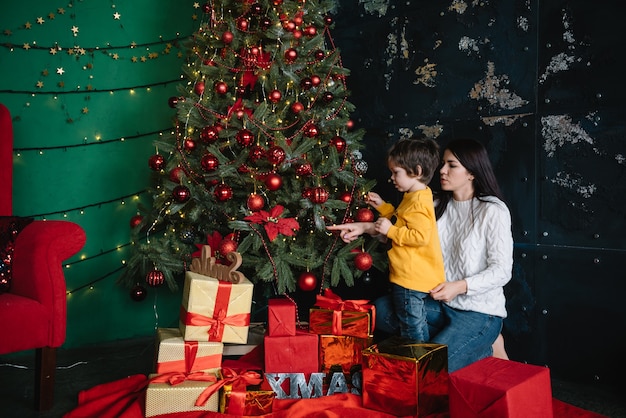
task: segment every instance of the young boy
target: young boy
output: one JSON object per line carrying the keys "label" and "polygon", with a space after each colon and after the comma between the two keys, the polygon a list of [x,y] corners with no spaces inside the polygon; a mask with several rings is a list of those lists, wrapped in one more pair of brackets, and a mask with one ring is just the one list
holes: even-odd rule
{"label": "young boy", "polygon": [[[445,281],[444,265],[437,228],[432,191],[428,185],[440,163],[439,148],[435,141],[427,139],[407,139],[396,142],[388,152],[387,161],[391,174],[391,180],[397,190],[404,193],[403,199],[397,208],[386,202],[376,193],[370,191],[366,201],[379,212],[380,216],[374,224],[375,232],[384,236],[391,241],[391,248],[388,252],[389,264],[389,277],[392,287],[392,299],[400,326],[400,336],[414,340],[429,341],[429,334],[424,303],[431,289]],[[395,224],[390,220],[395,216]]]}

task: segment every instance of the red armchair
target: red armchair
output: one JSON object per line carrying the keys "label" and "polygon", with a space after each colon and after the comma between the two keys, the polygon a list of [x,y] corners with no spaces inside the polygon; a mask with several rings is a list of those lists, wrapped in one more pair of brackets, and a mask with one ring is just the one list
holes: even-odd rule
{"label": "red armchair", "polygon": [[[52,221],[34,220],[19,233],[15,241],[12,262],[12,279],[9,291],[0,295],[0,355],[26,350],[35,350],[35,405],[38,410],[49,410],[53,403],[54,379],[56,364],[56,349],[64,343],[66,335],[66,288],[62,262],[75,254],[82,248],[86,241],[85,231],[78,225],[67,221]],[[12,125],[10,115],[6,107],[0,104],[0,216],[12,216],[12,192],[13,140]]]}

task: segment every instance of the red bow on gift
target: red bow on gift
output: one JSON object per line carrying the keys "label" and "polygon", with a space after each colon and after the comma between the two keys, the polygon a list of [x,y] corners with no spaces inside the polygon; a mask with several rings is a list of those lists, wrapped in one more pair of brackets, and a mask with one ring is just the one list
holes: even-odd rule
{"label": "red bow on gift", "polygon": [[326,309],[333,309],[332,328],[333,335],[342,336],[342,311],[346,310],[364,312],[371,311],[372,315],[372,332],[374,331],[375,317],[375,305],[369,304],[369,300],[343,300],[330,289],[325,289],[324,295],[317,295],[315,306]]}
{"label": "red bow on gift", "polygon": [[276,205],[275,207],[271,208],[269,212],[261,210],[245,217],[244,220],[247,220],[257,224],[263,224],[264,227],[270,241],[273,241],[279,233],[288,236],[293,236],[300,227],[298,222],[293,218],[280,218],[280,215],[284,212],[284,207],[280,205]]}
{"label": "red bow on gift", "polygon": [[[211,374],[204,372],[182,373],[184,372],[169,372],[154,377],[150,379],[150,383],[168,383],[173,386],[181,383],[187,380],[211,382],[216,382],[218,381],[217,377]],[[202,406],[206,404],[211,395],[215,392],[214,390],[207,396],[204,395],[215,385],[211,385],[204,389],[197,399],[195,403],[196,406]]]}
{"label": "red bow on gift", "polygon": [[240,400],[244,402],[235,402],[240,406],[242,412],[245,405],[245,397],[246,387],[250,385],[257,385],[261,383],[263,379],[259,373],[251,371],[247,371],[240,374],[233,369],[225,367],[221,369],[221,371],[223,378],[216,383],[205,390],[198,398],[195,405],[200,406],[204,405],[211,395],[226,385],[232,385],[231,394],[231,402],[228,413],[237,415],[238,411],[234,410],[233,396],[239,393]]}

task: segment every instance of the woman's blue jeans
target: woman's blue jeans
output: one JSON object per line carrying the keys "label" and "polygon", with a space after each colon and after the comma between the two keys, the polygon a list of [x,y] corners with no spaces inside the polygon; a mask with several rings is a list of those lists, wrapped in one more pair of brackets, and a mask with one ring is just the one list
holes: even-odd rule
{"label": "woman's blue jeans", "polygon": [[[502,330],[502,318],[497,316],[484,314],[479,312],[458,310],[427,297],[424,302],[430,336],[430,342],[447,345],[448,349],[448,371],[452,372],[493,354],[492,344]],[[375,329],[391,334],[398,334],[399,330],[398,318],[393,306],[393,301],[391,295],[386,295],[375,300],[376,314]]]}

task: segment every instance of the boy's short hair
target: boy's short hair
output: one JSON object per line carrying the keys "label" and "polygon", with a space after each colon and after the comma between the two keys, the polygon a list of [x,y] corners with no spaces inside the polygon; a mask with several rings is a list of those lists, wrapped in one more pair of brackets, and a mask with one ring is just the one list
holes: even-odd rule
{"label": "boy's short hair", "polygon": [[401,139],[393,145],[388,152],[387,156],[387,160],[406,170],[408,175],[417,176],[418,172],[417,167],[421,165],[422,171],[420,181],[427,185],[430,182],[436,170],[440,163],[439,146],[433,139],[422,138]]}

